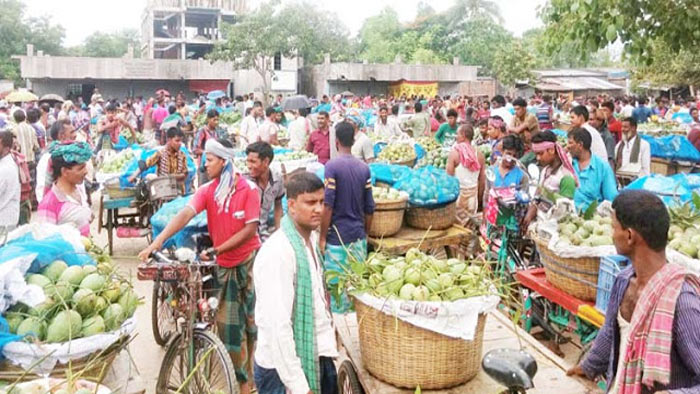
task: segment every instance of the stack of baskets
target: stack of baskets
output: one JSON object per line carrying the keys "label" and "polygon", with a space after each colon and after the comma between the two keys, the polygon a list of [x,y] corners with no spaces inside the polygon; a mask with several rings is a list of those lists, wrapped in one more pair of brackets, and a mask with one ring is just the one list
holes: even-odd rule
{"label": "stack of baskets", "polygon": [[373,237],[386,237],[391,236],[399,232],[403,224],[404,213],[408,203],[408,195],[398,200],[388,201],[375,201],[376,206],[371,225],[367,235]]}
{"label": "stack of baskets", "polygon": [[445,204],[436,205],[428,207],[412,207],[407,210],[406,215],[406,221],[409,226],[420,229],[442,230],[450,228],[454,223],[456,219],[456,201]]}
{"label": "stack of baskets", "polygon": [[543,264],[547,280],[553,285],[566,293],[585,301],[591,301],[595,302],[596,298],[600,263],[600,257],[583,257],[573,258],[561,257],[554,253],[548,246],[548,241],[540,237],[535,237],[534,239]]}
{"label": "stack of baskets", "polygon": [[452,338],[407,323],[365,304],[356,298],[355,303],[357,314],[361,353],[363,365],[375,377],[394,386],[413,389],[418,386],[422,389],[443,389],[453,387],[464,383],[475,377],[479,372],[482,354],[483,337],[486,320],[486,314],[479,314],[474,340],[470,341]]}

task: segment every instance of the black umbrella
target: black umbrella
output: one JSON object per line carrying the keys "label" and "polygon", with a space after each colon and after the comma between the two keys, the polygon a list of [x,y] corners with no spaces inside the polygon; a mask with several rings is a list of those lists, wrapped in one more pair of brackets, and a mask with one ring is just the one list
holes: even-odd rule
{"label": "black umbrella", "polygon": [[310,108],[312,105],[307,96],[303,95],[297,95],[295,96],[291,96],[284,99],[282,103],[282,107],[284,111],[293,110],[298,110],[304,108]]}

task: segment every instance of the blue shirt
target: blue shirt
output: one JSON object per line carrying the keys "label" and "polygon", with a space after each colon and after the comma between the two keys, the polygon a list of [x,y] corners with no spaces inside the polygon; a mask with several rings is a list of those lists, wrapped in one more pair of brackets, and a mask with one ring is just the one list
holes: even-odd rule
{"label": "blue shirt", "polygon": [[374,213],[375,205],[372,194],[372,187],[369,167],[363,162],[350,155],[342,155],[327,162],[325,166],[325,205],[333,209],[330,227],[327,236],[327,243],[331,245],[347,245],[360,239],[366,238],[365,225],[365,216]]}
{"label": "blue shirt", "polygon": [[579,186],[576,190],[574,196],[575,207],[580,210],[585,210],[594,201],[601,202],[605,200],[612,201],[618,195],[616,179],[614,174],[609,164],[597,156],[591,155],[590,163],[586,169],[580,171],[578,160],[574,159],[572,163],[579,181]]}
{"label": "blue shirt", "polygon": [[652,115],[652,110],[649,108],[645,106],[642,106],[635,108],[632,113],[632,117],[638,122],[636,123],[646,123],[648,120]]}
{"label": "blue shirt", "polygon": [[519,187],[523,178],[524,174],[522,170],[517,166],[512,168],[506,175],[502,177],[498,166],[493,166],[491,170],[495,173],[494,187],[498,188],[509,187]]}

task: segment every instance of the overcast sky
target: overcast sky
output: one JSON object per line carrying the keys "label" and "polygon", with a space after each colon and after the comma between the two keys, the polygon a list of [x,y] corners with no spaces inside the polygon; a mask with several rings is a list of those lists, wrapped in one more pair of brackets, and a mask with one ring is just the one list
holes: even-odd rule
{"label": "overcast sky", "polygon": [[[75,0],[22,0],[27,6],[28,15],[34,16],[49,15],[54,23],[60,24],[66,29],[65,46],[79,45],[84,38],[96,31],[111,32],[126,28],[134,28],[140,30],[141,20],[147,0],[123,0],[113,1],[99,0],[95,1]],[[353,35],[357,33],[364,19],[377,13],[386,6],[390,6],[397,10],[403,21],[413,21],[418,0],[309,0],[309,2],[338,15],[350,30]],[[505,20],[505,27],[517,35],[531,28],[542,25],[536,14],[537,6],[542,5],[546,0],[495,0],[498,5]],[[426,2],[439,12],[453,4],[454,0],[430,0]],[[290,2],[295,0],[282,0]]]}

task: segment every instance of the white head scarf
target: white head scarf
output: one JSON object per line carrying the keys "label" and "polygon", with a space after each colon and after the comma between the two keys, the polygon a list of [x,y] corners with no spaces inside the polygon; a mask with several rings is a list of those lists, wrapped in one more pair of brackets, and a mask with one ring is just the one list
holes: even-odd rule
{"label": "white head scarf", "polygon": [[225,160],[225,163],[219,178],[219,184],[216,189],[214,195],[220,213],[223,208],[228,214],[229,208],[230,198],[235,188],[234,180],[235,178],[235,168],[233,164],[233,160],[235,155],[235,150],[232,148],[227,148],[216,140],[212,138],[207,140],[205,147],[205,151],[207,154],[211,154]]}

